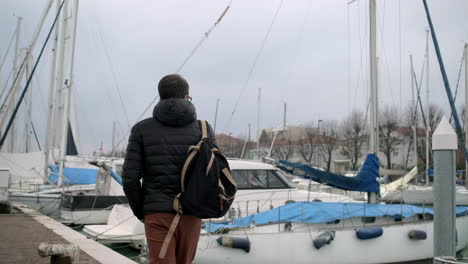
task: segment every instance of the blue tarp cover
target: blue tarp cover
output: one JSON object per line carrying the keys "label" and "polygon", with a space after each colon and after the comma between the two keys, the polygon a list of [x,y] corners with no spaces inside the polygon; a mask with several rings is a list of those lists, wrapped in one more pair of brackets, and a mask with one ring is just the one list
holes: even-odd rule
{"label": "blue tarp cover", "polygon": [[[95,184],[97,176],[98,169],[79,168],[73,168],[65,167],[63,173],[65,178],[63,183],[66,185],[89,184]],[[59,170],[57,166],[53,165],[49,165],[49,167],[52,172],[50,176],[49,175],[49,180],[53,183],[57,183]],[[111,169],[111,176],[120,184],[122,184],[122,180],[120,176]]]}
{"label": "blue tarp cover", "polygon": [[[247,227],[253,222],[257,225],[262,225],[286,222],[303,223],[323,223],[333,221],[338,219],[342,219],[354,217],[369,217],[388,216],[396,218],[405,218],[410,217],[416,214],[428,213],[434,215],[433,208],[426,208],[410,205],[388,204],[347,203],[311,202],[297,202],[288,204],[260,213],[232,220],[232,223],[205,223],[205,229],[209,232],[214,232],[221,228],[226,228]],[[461,206],[456,208],[456,214],[459,216],[468,214],[468,206]]]}
{"label": "blue tarp cover", "polygon": [[[77,168],[73,168],[65,167],[63,171],[64,177],[65,177],[64,182],[65,185],[86,184],[95,184],[97,176],[98,169]],[[49,175],[49,180],[54,183],[58,183],[58,178],[59,168],[54,165],[49,165],[49,167],[52,172],[50,176]]]}
{"label": "blue tarp cover", "polygon": [[364,163],[357,175],[353,177],[349,177],[316,169],[304,164],[292,163],[281,160],[279,161],[281,165],[277,167],[290,173],[307,178],[320,183],[337,188],[345,190],[367,192],[379,192],[380,186],[377,180],[379,176],[379,161],[376,155],[372,154],[368,154]]}

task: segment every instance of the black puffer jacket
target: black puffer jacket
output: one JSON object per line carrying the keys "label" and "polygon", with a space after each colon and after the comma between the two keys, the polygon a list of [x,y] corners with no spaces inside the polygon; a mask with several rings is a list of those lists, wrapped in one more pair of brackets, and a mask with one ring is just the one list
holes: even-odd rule
{"label": "black puffer jacket", "polygon": [[[197,120],[195,108],[192,103],[183,99],[163,99],[155,106],[152,118],[148,118],[136,124],[132,129],[128,145],[122,174],[123,188],[133,212],[137,218],[142,219],[145,213],[173,212],[172,206],[174,197],[180,192],[180,174],[187,155],[188,147],[197,143],[201,137],[201,131]],[[211,140],[216,144],[212,128],[208,125],[208,133]]]}

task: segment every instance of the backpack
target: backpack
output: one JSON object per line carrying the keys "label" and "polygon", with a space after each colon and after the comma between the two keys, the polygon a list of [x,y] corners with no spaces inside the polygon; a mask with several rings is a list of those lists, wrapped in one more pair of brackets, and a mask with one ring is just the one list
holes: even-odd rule
{"label": "backpack", "polygon": [[164,259],[167,249],[180,218],[180,214],[189,214],[203,219],[214,218],[218,218],[224,216],[233,202],[235,194],[237,190],[237,186],[231,174],[228,162],[218,149],[216,148],[208,137],[207,130],[207,122],[201,119],[199,122],[201,128],[202,136],[199,142],[195,145],[190,146],[188,150],[188,155],[184,163],[181,174],[181,192],[174,198],[173,207],[177,214],[172,222],[161,249],[159,258]]}

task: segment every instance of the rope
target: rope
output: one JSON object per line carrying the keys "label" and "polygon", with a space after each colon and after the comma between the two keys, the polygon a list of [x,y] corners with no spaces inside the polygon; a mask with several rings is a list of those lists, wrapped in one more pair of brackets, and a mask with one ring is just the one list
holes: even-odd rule
{"label": "rope", "polygon": [[283,3],[283,0],[281,0],[276,10],[272,20],[267,31],[267,32],[262,41],[260,48],[255,57],[246,79],[241,89],[241,91],[237,99],[232,112],[222,131],[226,131],[229,126],[231,123],[234,115],[236,111],[241,98],[245,90],[249,83],[256,65],[257,65],[258,60],[263,51],[270,34],[273,26],[276,20]]}
{"label": "rope", "polygon": [[219,24],[229,9],[232,2],[232,0],[231,0],[228,5],[220,16],[215,23],[211,26],[207,32],[205,32],[201,39],[199,41],[180,66],[177,68],[176,73],[179,73],[186,64],[192,57],[201,46],[204,42],[209,36],[214,28]]}
{"label": "rope", "polygon": [[115,225],[96,235],[93,237],[96,237],[97,240],[99,236],[109,231],[126,222],[134,217],[136,217],[132,214],[131,216],[127,218]]}

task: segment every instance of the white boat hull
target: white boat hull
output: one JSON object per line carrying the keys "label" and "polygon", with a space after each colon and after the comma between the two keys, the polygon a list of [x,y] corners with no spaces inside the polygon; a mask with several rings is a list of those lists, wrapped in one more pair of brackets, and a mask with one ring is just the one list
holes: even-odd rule
{"label": "white boat hull", "polygon": [[58,217],[60,213],[59,209],[60,205],[60,195],[55,194],[45,194],[47,195],[41,194],[37,195],[31,194],[13,193],[9,195],[12,202],[24,204],[30,207],[35,210],[40,212],[45,215],[53,217]]}
{"label": "white boat hull", "polygon": [[[400,190],[383,193],[382,197],[382,201],[389,203],[401,203],[419,205],[425,205],[432,206],[434,202],[434,195],[432,187],[415,186],[411,186],[406,189]],[[463,187],[457,187],[455,197],[456,201],[456,205],[460,206],[463,205],[468,205],[468,190]]]}
{"label": "white boat hull", "polygon": [[60,210],[60,220],[65,223],[82,224],[87,224],[106,223],[110,213],[112,209],[99,209],[91,210],[93,209],[85,210],[71,210],[62,207]]}
{"label": "white boat hull", "polygon": [[133,214],[128,205],[119,205],[114,206],[111,212],[106,225],[87,225],[83,228],[83,232],[92,238],[102,243],[130,243],[135,248],[141,249],[143,247],[145,240],[145,235],[144,226]]}
{"label": "white boat hull", "polygon": [[[215,240],[223,235],[207,234],[200,236],[197,253],[194,263],[310,263],[393,263],[429,259],[433,257],[433,220],[422,223],[394,223],[383,227],[383,235],[377,238],[366,240],[361,240],[356,237],[354,228],[335,229],[336,235],[333,241],[317,250],[313,245],[313,240],[325,230],[329,230],[330,226],[322,224],[314,224],[309,226],[309,231],[304,225],[300,226],[293,224],[292,231],[283,231],[284,224],[280,225],[278,230],[278,224],[264,227],[255,227],[251,230],[231,232],[224,236],[247,237],[251,243],[251,248],[249,254],[241,249],[236,249],[220,246]],[[458,239],[457,250],[462,250],[468,243],[468,216],[457,218],[457,225]],[[408,232],[413,229],[424,230],[427,234],[427,240],[412,240],[408,238]]]}

